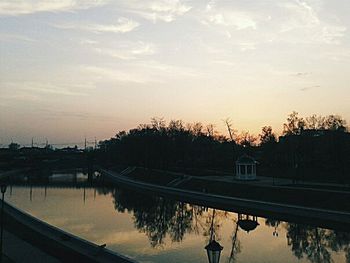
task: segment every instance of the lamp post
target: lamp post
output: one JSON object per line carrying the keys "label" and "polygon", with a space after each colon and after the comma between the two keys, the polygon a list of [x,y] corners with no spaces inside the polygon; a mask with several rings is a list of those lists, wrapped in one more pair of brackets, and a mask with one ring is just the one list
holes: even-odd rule
{"label": "lamp post", "polygon": [[221,252],[223,249],[223,248],[216,240],[215,242],[214,231],[214,225],[215,209],[213,209],[212,222],[211,221],[210,233],[210,237],[209,244],[204,248],[207,250],[207,254],[209,263],[219,263],[220,259]]}
{"label": "lamp post", "polygon": [[1,241],[0,248],[0,262],[2,262],[3,254],[3,224],[4,226],[3,218],[4,202],[4,195],[6,191],[7,187],[7,185],[3,183],[0,187],[2,195],[2,199],[1,212],[1,221],[0,238],[0,243]]}

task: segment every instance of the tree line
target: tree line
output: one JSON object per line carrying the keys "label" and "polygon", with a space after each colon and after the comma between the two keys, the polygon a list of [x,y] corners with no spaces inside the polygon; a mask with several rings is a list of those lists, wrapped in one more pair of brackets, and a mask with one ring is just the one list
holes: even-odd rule
{"label": "tree line", "polygon": [[120,131],[113,138],[99,142],[97,153],[98,160],[106,164],[118,164],[128,166],[138,166],[170,170],[206,169],[233,172],[234,162],[240,156],[244,154],[252,156],[259,162],[258,169],[259,174],[267,176],[290,177],[298,180],[305,179],[331,181],[350,181],[350,136],[345,119],[337,115],[322,116],[312,115],[305,118],[299,116],[298,112],[293,112],[287,116],[286,121],[283,125],[283,133],[279,138],[270,125],[262,127],[261,133],[257,136],[246,132],[237,133],[230,121],[225,120],[228,130],[229,138],[217,132],[212,124],[204,125],[199,122],[187,124],[180,120],[171,120],[168,124],[163,118],[153,118],[149,124],[142,124],[128,131]]}

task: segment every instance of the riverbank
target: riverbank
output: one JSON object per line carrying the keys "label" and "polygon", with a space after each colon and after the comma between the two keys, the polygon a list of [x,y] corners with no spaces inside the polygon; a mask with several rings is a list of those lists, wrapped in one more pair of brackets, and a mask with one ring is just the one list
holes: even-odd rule
{"label": "riverbank", "polygon": [[[253,186],[247,184],[245,189],[242,184],[236,185],[234,189],[232,185],[226,186],[235,193],[241,188],[252,197],[257,198],[243,198],[240,196],[234,196],[220,195],[210,191],[214,189],[220,190],[219,186],[223,188],[225,184],[219,182],[215,182],[206,183],[206,186],[213,185],[213,188],[208,188],[203,192],[202,185],[195,185],[198,190],[194,189],[187,189],[182,186],[173,187],[145,182],[133,178],[138,170],[129,168],[129,171],[125,171],[121,173],[103,169],[100,170],[106,180],[111,183],[120,184],[135,190],[146,191],[172,198],[181,201],[194,203],[198,205],[216,208],[220,209],[224,209],[238,213],[243,212],[265,217],[270,217],[285,221],[292,221],[341,230],[346,230],[350,229],[350,212],[346,210],[344,211],[332,209],[327,209],[303,205],[299,205],[277,202],[265,201],[263,194],[270,196],[275,196],[273,195],[280,192],[283,197],[283,193],[286,189],[277,188],[273,194],[266,194],[272,189],[268,188],[261,188],[259,192],[254,195],[255,190]],[[193,181],[192,178],[183,177],[181,180],[188,180],[187,182]],[[293,194],[291,188],[289,194]],[[344,199],[345,204],[347,199]]]}
{"label": "riverbank", "polygon": [[[106,262],[135,263],[135,261],[124,256],[106,249],[104,244],[100,245],[95,244],[66,232],[48,224],[4,202],[4,209],[4,262],[75,262]],[[1,180],[7,180],[8,177],[23,173],[28,170],[17,170],[0,174]],[[19,249],[22,253],[17,253]]]}

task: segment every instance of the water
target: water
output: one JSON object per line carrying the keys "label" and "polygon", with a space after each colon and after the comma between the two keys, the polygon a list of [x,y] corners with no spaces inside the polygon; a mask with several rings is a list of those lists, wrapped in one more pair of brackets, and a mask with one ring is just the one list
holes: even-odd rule
{"label": "water", "polygon": [[[221,263],[236,262],[246,263],[279,262],[350,262],[350,233],[341,232],[288,222],[282,222],[264,218],[257,218],[257,227],[249,232],[244,231],[238,224],[239,214],[220,210],[215,210],[190,204],[178,202],[156,196],[147,195],[121,188],[110,188],[102,186],[95,187],[89,182],[87,174],[76,172],[72,173],[58,173],[29,177],[19,177],[8,190],[6,194],[6,200],[13,205],[46,222],[97,244],[107,244],[107,248],[135,259],[140,262],[209,262],[204,247],[208,244],[211,234],[224,248],[221,254]],[[243,220],[247,216],[242,214]]]}

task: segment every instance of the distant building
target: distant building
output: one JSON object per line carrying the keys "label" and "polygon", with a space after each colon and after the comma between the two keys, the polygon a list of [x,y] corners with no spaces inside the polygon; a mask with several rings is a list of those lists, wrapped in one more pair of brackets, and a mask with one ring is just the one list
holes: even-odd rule
{"label": "distant building", "polygon": [[241,180],[255,180],[256,178],[256,165],[257,163],[254,158],[251,157],[247,155],[242,155],[236,162],[236,179]]}

